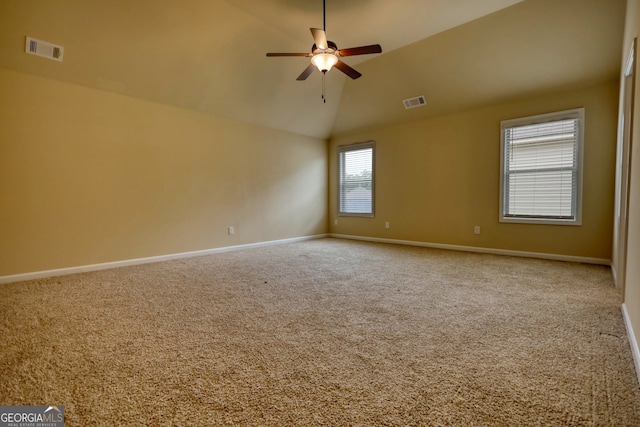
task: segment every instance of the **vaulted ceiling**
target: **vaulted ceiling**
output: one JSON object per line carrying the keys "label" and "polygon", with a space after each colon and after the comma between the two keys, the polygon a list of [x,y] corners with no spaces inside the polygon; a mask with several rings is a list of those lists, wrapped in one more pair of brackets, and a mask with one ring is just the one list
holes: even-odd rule
{"label": "vaulted ceiling", "polygon": [[[309,27],[322,27],[322,0],[4,0],[0,2],[0,67],[112,92],[321,138],[358,129],[408,121],[496,102],[503,102],[534,94],[615,79],[619,72],[626,0],[327,0],[327,36],[341,48],[380,43],[384,53],[343,59],[364,75],[353,81],[335,69],[325,75],[326,103],[322,103],[322,74],[316,71],[304,82],[295,79],[309,63],[305,57],[267,58],[265,52],[308,52],[313,42]],[[64,46],[64,59],[61,63],[25,54],[25,35]],[[401,100],[420,95],[426,96],[427,106],[405,111]]]}

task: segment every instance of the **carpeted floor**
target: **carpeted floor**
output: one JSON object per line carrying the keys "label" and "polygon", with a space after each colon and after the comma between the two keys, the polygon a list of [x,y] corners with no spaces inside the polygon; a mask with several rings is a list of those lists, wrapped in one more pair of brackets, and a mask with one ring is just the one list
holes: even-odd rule
{"label": "carpeted floor", "polygon": [[323,239],[0,286],[0,405],[65,405],[66,426],[406,426],[640,426],[640,392],[620,309],[620,293],[612,287],[611,271],[607,267],[331,239]]}

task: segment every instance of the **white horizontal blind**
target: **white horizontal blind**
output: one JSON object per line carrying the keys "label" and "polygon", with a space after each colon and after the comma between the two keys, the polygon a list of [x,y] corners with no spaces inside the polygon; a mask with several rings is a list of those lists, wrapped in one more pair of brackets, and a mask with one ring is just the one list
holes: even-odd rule
{"label": "white horizontal blind", "polygon": [[551,118],[547,121],[503,127],[503,219],[518,218],[575,221],[577,216],[578,200],[580,132],[580,114],[575,117]]}
{"label": "white horizontal blind", "polygon": [[368,143],[358,144],[339,148],[339,163],[340,169],[339,186],[339,214],[373,216],[373,163],[373,142]]}

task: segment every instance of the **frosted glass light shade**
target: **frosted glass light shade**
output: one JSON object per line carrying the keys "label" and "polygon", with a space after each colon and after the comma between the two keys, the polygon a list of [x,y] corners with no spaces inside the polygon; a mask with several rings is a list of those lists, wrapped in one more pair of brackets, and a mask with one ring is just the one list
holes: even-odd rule
{"label": "frosted glass light shade", "polygon": [[338,58],[335,54],[327,53],[322,53],[312,56],[311,62],[317,67],[319,71],[324,72],[328,71],[338,62]]}

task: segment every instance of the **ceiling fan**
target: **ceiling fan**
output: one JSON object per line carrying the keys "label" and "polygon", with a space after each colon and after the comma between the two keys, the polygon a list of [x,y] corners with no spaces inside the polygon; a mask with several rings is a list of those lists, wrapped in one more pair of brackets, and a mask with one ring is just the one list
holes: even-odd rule
{"label": "ceiling fan", "polygon": [[340,60],[341,57],[379,53],[383,52],[379,44],[342,49],[338,49],[337,45],[333,42],[327,40],[326,33],[326,1],[323,0],[323,24],[324,29],[312,28],[310,29],[315,42],[312,47],[310,53],[268,53],[265,55],[269,57],[286,56],[299,56],[311,58],[311,64],[298,76],[297,80],[301,81],[306,79],[316,68],[324,74],[334,66],[352,79],[358,79],[362,74]]}

